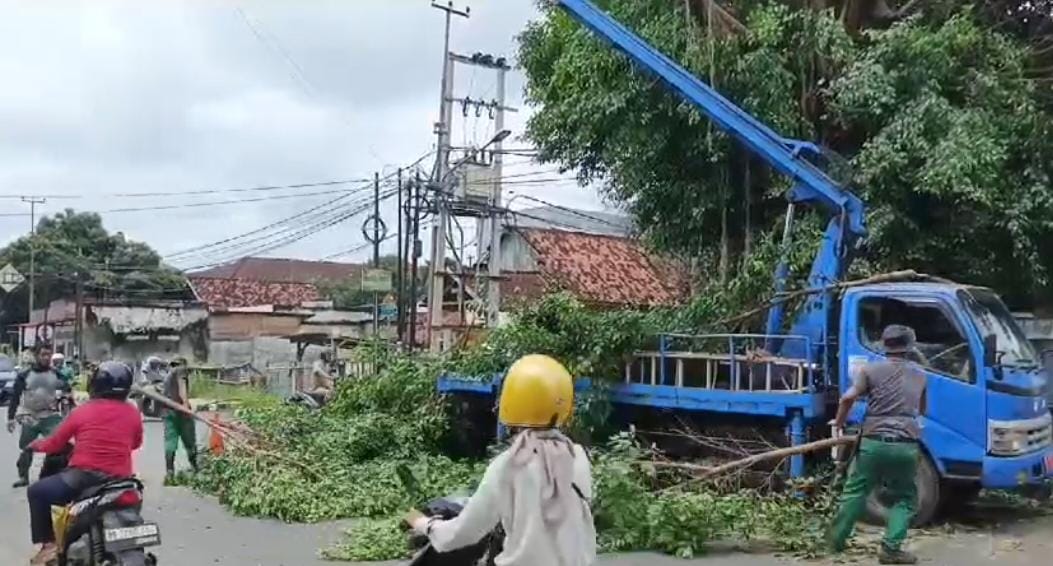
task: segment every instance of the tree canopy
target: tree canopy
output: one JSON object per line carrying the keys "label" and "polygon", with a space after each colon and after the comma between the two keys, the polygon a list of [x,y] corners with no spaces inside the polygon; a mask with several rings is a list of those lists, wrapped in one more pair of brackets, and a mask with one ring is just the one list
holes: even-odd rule
{"label": "tree canopy", "polygon": [[[861,266],[881,270],[912,268],[998,289],[1019,306],[1049,291],[1053,256],[1053,136],[1053,68],[1046,64],[1053,50],[1049,11],[1010,2],[914,1],[895,8],[881,1],[848,0],[831,4],[735,0],[723,6],[712,0],[605,0],[598,5],[782,135],[813,141],[847,157],[849,167],[832,167],[828,172],[867,202],[869,237]],[[628,208],[656,248],[701,259],[711,273],[740,270],[759,238],[771,233],[781,220],[787,183],[720,131],[699,112],[555,8],[520,36],[520,62],[528,76],[526,95],[538,109],[528,124],[528,137],[539,146],[541,159],[577,172],[582,181],[600,183],[609,199]]]}
{"label": "tree canopy", "polygon": [[[128,240],[122,232],[112,234],[106,230],[99,214],[69,210],[41,218],[36,227],[36,235],[20,237],[0,250],[0,265],[10,263],[24,275],[29,275],[31,250],[35,248],[36,303],[39,307],[56,298],[74,296],[78,276],[83,283],[85,295],[118,298],[184,298],[188,292],[183,276],[177,271],[164,265],[159,254],[145,243]],[[26,284],[5,297],[3,318],[8,322],[26,319]]]}

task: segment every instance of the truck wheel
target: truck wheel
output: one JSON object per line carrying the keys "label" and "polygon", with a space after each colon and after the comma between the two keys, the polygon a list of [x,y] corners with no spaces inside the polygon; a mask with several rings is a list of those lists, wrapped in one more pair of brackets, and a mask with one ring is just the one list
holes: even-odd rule
{"label": "truck wheel", "polygon": [[[941,488],[939,475],[928,457],[923,454],[920,459],[915,478],[917,494],[917,507],[912,526],[916,527],[928,524],[935,518],[940,508],[941,498]],[[887,519],[889,511],[887,497],[884,493],[884,486],[878,486],[872,492],[866,501],[865,522],[876,525],[884,525]]]}

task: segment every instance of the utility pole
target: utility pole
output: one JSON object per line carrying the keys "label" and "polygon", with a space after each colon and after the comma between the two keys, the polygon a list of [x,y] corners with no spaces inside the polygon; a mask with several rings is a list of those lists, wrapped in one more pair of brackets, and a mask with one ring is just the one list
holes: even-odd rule
{"label": "utility pole", "polygon": [[74,339],[75,349],[74,355],[78,356],[78,358],[84,360],[83,349],[83,329],[84,307],[84,292],[83,277],[79,270],[75,275],[76,292],[75,323],[74,327],[75,335]]}
{"label": "utility pole", "polygon": [[407,238],[404,232],[403,212],[403,170],[399,168],[397,174],[397,236],[396,240],[397,248],[396,295],[397,338],[399,343],[404,343],[404,305],[405,301],[404,286],[405,259],[404,250],[404,242]]}
{"label": "utility pole", "polygon": [[30,264],[28,298],[28,308],[27,323],[32,322],[32,314],[35,307],[35,229],[35,208],[37,204],[43,204],[47,202],[45,198],[22,197],[22,201],[30,205],[31,213],[30,252]]}
{"label": "utility pole", "polygon": [[454,66],[450,49],[450,36],[452,17],[456,15],[467,19],[470,15],[470,9],[460,10],[455,9],[451,0],[446,6],[434,2],[431,6],[445,12],[445,22],[440,109],[440,120],[436,125],[435,131],[438,137],[437,156],[432,178],[432,188],[435,192],[436,217],[432,229],[431,278],[429,298],[429,338],[432,350],[438,350],[438,342],[435,336],[435,328],[443,324],[443,301],[445,293],[445,232],[448,221],[448,211],[445,205],[447,176],[449,166],[450,142],[452,119],[452,95],[454,79]]}
{"label": "utility pole", "polygon": [[[379,213],[379,188],[380,186],[379,173],[375,173],[374,186],[374,208],[372,233],[373,235],[373,269],[380,269],[380,233],[381,221]],[[380,293],[374,290],[373,305],[373,333],[374,339],[379,338]]]}
{"label": "utility pole", "polygon": [[[493,182],[491,198],[490,231],[490,252],[488,262],[488,301],[487,320],[489,328],[496,328],[499,322],[501,269],[500,236],[503,228],[502,223],[503,215],[499,210],[502,205],[503,139],[499,139],[494,145],[493,158]],[[504,131],[506,78],[508,69],[506,65],[500,65],[497,70],[498,75],[497,90],[498,107],[495,113],[495,131],[500,132]]]}
{"label": "utility pole", "polygon": [[419,258],[422,254],[422,246],[419,237],[422,180],[418,172],[413,186],[412,200],[413,204],[412,235],[412,258],[410,292],[410,324],[409,333],[410,353],[416,348],[417,306],[418,301],[417,290]]}

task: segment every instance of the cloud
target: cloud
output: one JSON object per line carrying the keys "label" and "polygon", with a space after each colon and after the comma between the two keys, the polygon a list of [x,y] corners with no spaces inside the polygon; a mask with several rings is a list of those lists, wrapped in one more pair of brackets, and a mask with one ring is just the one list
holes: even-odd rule
{"label": "cloud", "polygon": [[[425,1],[366,2],[361,0],[269,1],[72,1],[32,2],[0,0],[0,194],[77,194],[81,199],[52,199],[41,208],[46,213],[68,208],[99,210],[257,197],[243,193],[131,199],[106,196],[121,192],[166,191],[179,192],[367,177],[412,161],[434,148],[433,125],[438,113],[443,17]],[[168,253],[243,233],[326,201],[327,195],[219,207],[104,214],[106,225]],[[471,21],[454,21],[452,49],[466,53],[481,51],[513,57],[515,36],[536,13],[530,0],[475,0]],[[322,257],[362,242],[358,218],[272,253],[305,258]],[[601,207],[597,196],[572,184],[532,187],[536,196],[574,206]],[[481,98],[494,97],[492,77],[484,70],[458,70],[457,94]],[[494,133],[489,117],[458,117],[453,143],[483,143]],[[0,242],[25,234],[27,217],[0,217]],[[510,76],[509,103],[521,107],[522,76]],[[520,135],[529,111],[509,116],[508,127]],[[26,212],[18,199],[2,199],[3,213]],[[539,170],[535,166],[510,159],[509,174]],[[393,203],[384,203],[387,217],[393,214]]]}

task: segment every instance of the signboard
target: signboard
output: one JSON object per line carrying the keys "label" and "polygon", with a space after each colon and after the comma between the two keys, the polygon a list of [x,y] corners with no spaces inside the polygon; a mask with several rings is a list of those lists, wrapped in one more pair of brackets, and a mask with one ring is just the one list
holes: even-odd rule
{"label": "signboard", "polygon": [[386,293],[391,292],[393,287],[392,282],[392,275],[390,271],[382,269],[368,269],[363,272],[362,290],[367,292]]}
{"label": "signboard", "polygon": [[25,279],[20,272],[15,269],[13,265],[9,263],[0,270],[0,288],[7,292],[11,292],[21,284],[23,283]]}

